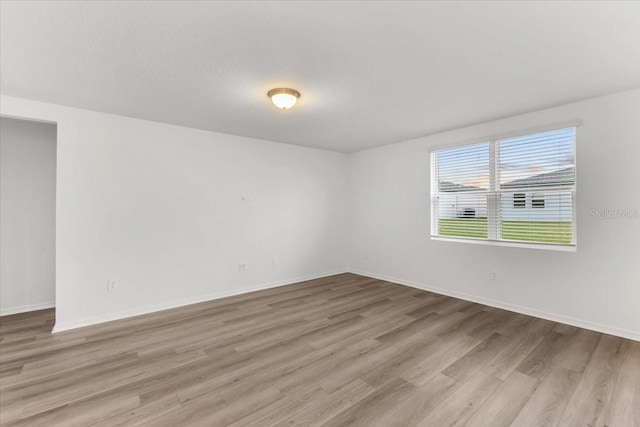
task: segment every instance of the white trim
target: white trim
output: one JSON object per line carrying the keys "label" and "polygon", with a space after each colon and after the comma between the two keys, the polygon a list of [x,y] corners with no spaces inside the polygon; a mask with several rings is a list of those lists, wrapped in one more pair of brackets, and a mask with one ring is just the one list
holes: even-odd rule
{"label": "white trim", "polygon": [[501,217],[500,194],[495,190],[500,187],[500,158],[499,160],[500,152],[497,148],[497,144],[492,141],[489,146],[489,174],[490,180],[489,191],[486,198],[487,210],[487,237],[490,239],[494,239],[501,235]]}
{"label": "white trim", "polygon": [[534,134],[569,128],[577,128],[583,125],[583,121],[579,119],[574,119],[547,125],[522,129],[496,134],[488,135],[482,138],[476,138],[469,140],[432,146],[429,147],[429,152],[435,151],[443,149],[485,143]]}
{"label": "white trim", "polygon": [[518,305],[498,301],[464,293],[452,291],[419,283],[378,274],[355,270],[351,270],[352,273],[372,278],[391,282],[418,289],[432,292],[489,306],[527,315],[574,326],[620,337],[637,341],[640,341],[640,331],[636,331],[605,325],[598,323],[585,320],[539,310]]}
{"label": "white trim", "polygon": [[57,125],[57,121],[53,121],[49,120],[32,118],[24,116],[14,116],[10,115],[0,114],[0,117],[5,118],[16,120],[25,121],[35,122],[40,123]]}
{"label": "white trim", "polygon": [[577,145],[578,137],[578,127],[574,127],[574,188],[571,194],[572,199],[571,204],[572,202],[572,243],[577,246],[577,230],[578,232],[577,224],[578,220],[577,203],[577,193],[578,171],[578,149]]}
{"label": "white trim", "polygon": [[316,279],[349,272],[345,269],[335,271],[289,279],[279,282],[271,282],[264,284],[251,287],[228,291],[218,292],[197,297],[155,305],[139,309],[129,310],[106,315],[93,317],[71,322],[56,322],[54,327],[52,333],[56,333],[98,324],[151,313],[198,303],[224,298],[237,295],[284,286],[304,281]]}
{"label": "white trim", "polygon": [[452,242],[461,243],[467,243],[498,246],[513,247],[536,249],[550,250],[570,252],[577,252],[577,246],[574,244],[570,245],[538,243],[530,242],[491,240],[479,238],[476,239],[472,238],[457,238],[453,237],[431,236],[431,240]]}
{"label": "white trim", "polygon": [[438,205],[439,201],[438,196],[438,178],[437,176],[438,152],[433,150],[430,154],[430,195],[431,213],[430,224],[431,234],[439,234],[439,218]]}
{"label": "white trim", "polygon": [[0,316],[5,316],[10,315],[39,310],[53,308],[55,307],[55,301],[46,302],[42,303],[26,305],[1,309],[0,310]]}

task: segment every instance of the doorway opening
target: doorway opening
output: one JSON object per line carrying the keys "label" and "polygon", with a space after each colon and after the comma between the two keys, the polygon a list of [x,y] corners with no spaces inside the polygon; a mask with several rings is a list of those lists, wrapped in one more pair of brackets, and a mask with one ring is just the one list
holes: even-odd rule
{"label": "doorway opening", "polygon": [[57,124],[5,117],[0,117],[0,314],[4,323],[12,318],[25,317],[21,313],[49,310],[40,314],[53,328],[55,300],[55,243]]}

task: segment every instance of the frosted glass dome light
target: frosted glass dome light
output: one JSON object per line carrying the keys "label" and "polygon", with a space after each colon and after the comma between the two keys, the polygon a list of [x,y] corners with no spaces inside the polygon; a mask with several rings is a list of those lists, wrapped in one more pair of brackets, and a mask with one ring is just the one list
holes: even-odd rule
{"label": "frosted glass dome light", "polygon": [[277,108],[286,110],[291,108],[295,105],[297,101],[300,96],[299,92],[295,90],[286,88],[276,88],[278,89],[273,89],[268,92],[268,95],[271,99],[273,103]]}

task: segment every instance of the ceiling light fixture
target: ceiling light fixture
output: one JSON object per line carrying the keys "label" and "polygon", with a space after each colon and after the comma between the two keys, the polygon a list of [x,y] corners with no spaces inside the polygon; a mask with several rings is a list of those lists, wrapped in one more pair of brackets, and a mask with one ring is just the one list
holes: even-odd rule
{"label": "ceiling light fixture", "polygon": [[285,88],[277,88],[269,91],[267,95],[270,97],[273,103],[277,108],[285,110],[291,108],[295,105],[297,101],[300,96],[299,92],[293,89]]}

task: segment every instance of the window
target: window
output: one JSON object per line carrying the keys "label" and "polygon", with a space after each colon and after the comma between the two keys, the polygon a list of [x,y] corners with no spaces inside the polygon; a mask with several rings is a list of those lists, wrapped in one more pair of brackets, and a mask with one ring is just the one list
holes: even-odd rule
{"label": "window", "polygon": [[575,127],[521,136],[435,150],[431,151],[431,233],[433,238],[437,238],[500,242],[525,245],[538,244],[556,247],[575,247]]}
{"label": "window", "polygon": [[544,194],[533,194],[532,197],[532,208],[541,208],[541,209],[545,208],[545,201]]}

